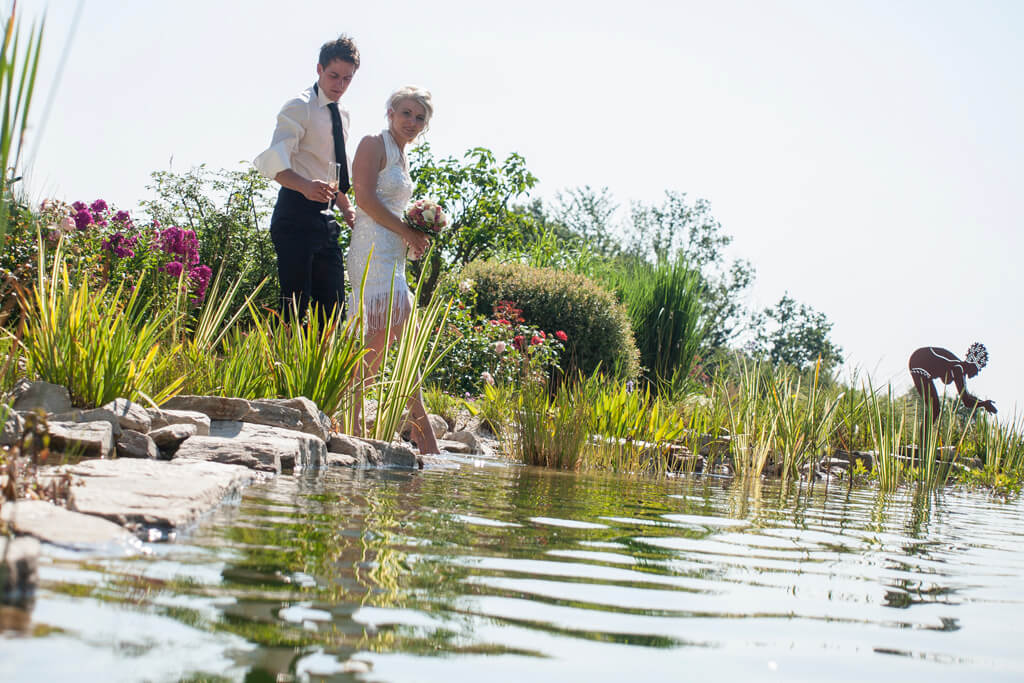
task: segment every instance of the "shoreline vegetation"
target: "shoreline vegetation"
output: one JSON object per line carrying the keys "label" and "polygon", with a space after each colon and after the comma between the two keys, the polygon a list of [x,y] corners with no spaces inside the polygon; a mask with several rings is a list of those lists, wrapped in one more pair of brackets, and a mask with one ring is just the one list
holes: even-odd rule
{"label": "shoreline vegetation", "polygon": [[[1016,493],[1024,479],[1024,424],[969,412],[947,399],[934,423],[922,424],[920,400],[853,376],[844,381],[836,373],[843,358],[826,316],[787,295],[765,310],[748,310],[742,301],[756,274],[752,263],[724,259],[730,240],[706,201],[668,190],[661,204],[634,203],[622,212],[608,189],[569,189],[547,204],[528,196],[537,181],[518,153],[499,161],[489,149],[474,147],[461,157],[436,158],[427,143],[410,150],[415,198],[435,199],[451,218],[451,227],[408,272],[418,305],[401,345],[387,349],[384,369],[365,395],[374,397],[378,417],[373,424],[351,425],[353,382],[364,354],[359,321],[332,318],[287,325],[275,310],[273,250],[266,229],[272,201],[269,182],[252,169],[152,173],[152,194],[136,216],[102,200],[32,202],[17,173],[34,87],[44,28],[32,25],[21,52],[15,2],[7,17],[3,51],[2,181],[0,193],[0,391],[7,396],[22,380],[49,382],[66,388],[75,407],[87,411],[121,398],[155,408],[181,394],[243,399],[308,399],[327,415],[336,431],[391,440],[403,422],[402,408],[410,394],[424,388],[429,410],[450,422],[466,410],[499,439],[505,455],[522,463],[576,471],[600,470],[646,476],[698,472],[747,478],[773,477],[800,485],[874,483],[882,493],[911,483],[934,488],[959,483]],[[0,471],[8,480],[26,458],[39,456],[8,449],[0,453]],[[32,424],[44,452],[50,448],[44,420]]]}
{"label": "shoreline vegetation", "polygon": [[[38,211],[16,203],[15,220],[5,240],[4,259],[27,253],[35,259],[7,271],[3,303],[4,326],[0,344],[0,389],[9,393],[19,382],[40,380],[66,387],[76,409],[89,411],[119,397],[155,408],[181,394],[247,399],[310,398],[342,433],[362,433],[385,442],[397,437],[406,397],[421,387],[418,368],[424,368],[427,409],[450,424],[467,411],[498,439],[503,454],[517,462],[576,471],[595,470],[649,476],[699,473],[750,478],[770,477],[801,486],[874,484],[883,493],[911,483],[932,488],[953,484],[980,485],[1005,493],[1018,491],[1024,471],[1023,425],[969,412],[948,399],[934,424],[922,425],[920,399],[853,377],[842,383],[820,355],[805,368],[739,349],[707,350],[711,323],[704,297],[712,289],[686,259],[627,264],[616,278],[600,279],[496,257],[445,272],[429,297],[422,294],[429,272],[418,277],[416,320],[404,344],[388,351],[386,369],[370,392],[381,418],[356,429],[350,424],[352,381],[363,353],[357,321],[311,319],[300,325],[283,324],[277,314],[255,304],[266,288],[262,282],[246,294],[240,292],[245,274],[224,286],[222,263],[215,278],[201,260],[201,241],[193,230],[153,222],[139,230],[129,216],[96,199],[92,204],[45,202]],[[0,465],[8,475],[27,455],[15,449],[0,455]],[[636,348],[637,325],[648,326],[653,350]],[[44,420],[39,422],[40,443],[49,449]],[[640,282],[644,292],[624,292],[630,281]],[[626,277],[642,268],[646,277]]]}

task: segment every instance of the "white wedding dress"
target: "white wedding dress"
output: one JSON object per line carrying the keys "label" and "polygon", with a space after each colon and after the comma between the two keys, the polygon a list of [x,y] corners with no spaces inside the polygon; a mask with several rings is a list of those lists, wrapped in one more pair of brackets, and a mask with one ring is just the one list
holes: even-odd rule
{"label": "white wedding dress", "polygon": [[[349,317],[353,316],[359,309],[360,296],[362,296],[365,330],[370,331],[382,329],[388,324],[388,305],[390,299],[392,305],[391,326],[396,327],[406,319],[411,311],[411,296],[405,276],[407,245],[399,235],[379,224],[357,207],[355,220],[346,261],[347,273],[353,288],[348,305]],[[386,152],[386,165],[377,175],[376,195],[383,205],[397,216],[401,217],[413,193],[413,185],[406,161],[389,131],[385,130],[382,134]],[[363,286],[364,269],[366,274]]]}

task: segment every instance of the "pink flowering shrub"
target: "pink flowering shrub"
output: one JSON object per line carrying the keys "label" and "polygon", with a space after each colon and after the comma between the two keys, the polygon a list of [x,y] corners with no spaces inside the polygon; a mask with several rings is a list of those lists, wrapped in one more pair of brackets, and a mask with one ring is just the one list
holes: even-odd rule
{"label": "pink flowering shrub", "polygon": [[475,395],[481,393],[485,385],[498,384],[517,387],[524,377],[548,376],[559,369],[559,360],[567,334],[561,330],[546,331],[526,323],[519,308],[512,301],[502,301],[495,305],[491,316],[473,314],[475,294],[468,287],[457,295],[445,328],[441,332],[443,345],[454,343],[452,350],[441,365],[428,378],[428,382],[439,386],[450,393]]}
{"label": "pink flowering shrub", "polygon": [[31,284],[38,266],[35,225],[39,226],[44,239],[49,263],[61,239],[71,278],[89,278],[92,284],[144,288],[142,294],[152,299],[153,305],[172,305],[180,299],[196,307],[204,300],[212,275],[210,267],[200,262],[198,241],[194,231],[173,226],[163,228],[157,221],[138,226],[127,211],[115,210],[102,198],[89,203],[77,201],[69,205],[59,201],[45,200],[37,212],[29,216],[7,236],[4,265],[14,272],[24,284]]}

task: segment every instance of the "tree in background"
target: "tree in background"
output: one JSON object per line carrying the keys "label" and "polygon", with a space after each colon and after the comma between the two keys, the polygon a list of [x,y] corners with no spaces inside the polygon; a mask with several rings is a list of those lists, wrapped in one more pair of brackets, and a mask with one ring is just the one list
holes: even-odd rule
{"label": "tree in background", "polygon": [[828,338],[833,325],[824,314],[794,300],[786,293],[773,308],[766,309],[755,321],[753,326],[754,338],[749,348],[755,355],[767,358],[774,365],[787,364],[802,370],[809,369],[820,357],[823,370],[830,371],[842,362],[842,349]]}

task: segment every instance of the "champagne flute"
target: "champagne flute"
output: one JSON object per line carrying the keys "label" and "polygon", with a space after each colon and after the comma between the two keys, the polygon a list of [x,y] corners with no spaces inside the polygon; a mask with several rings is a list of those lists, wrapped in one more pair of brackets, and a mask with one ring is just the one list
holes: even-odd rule
{"label": "champagne flute", "polygon": [[[339,186],[340,168],[340,163],[329,163],[328,166],[327,182],[331,190],[336,194]],[[334,213],[332,206],[334,199],[333,196],[328,202],[327,207],[319,213],[324,215],[333,217]]]}

